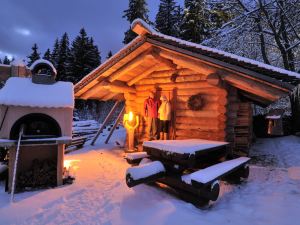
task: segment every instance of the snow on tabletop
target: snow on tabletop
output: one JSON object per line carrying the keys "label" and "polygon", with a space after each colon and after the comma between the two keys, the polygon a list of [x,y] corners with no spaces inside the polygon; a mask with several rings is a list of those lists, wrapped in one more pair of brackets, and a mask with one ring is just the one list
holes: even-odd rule
{"label": "snow on tabletop", "polygon": [[290,71],[280,68],[263,63],[255,60],[240,56],[220,50],[191,42],[182,40],[171,36],[165,35],[155,30],[149,25],[144,21],[141,19],[137,19],[132,22],[131,28],[132,27],[133,27],[138,23],[140,24],[145,28],[153,35],[169,40],[176,42],[179,44],[185,45],[187,46],[196,48],[201,50],[210,52],[237,60],[241,62],[249,63],[249,64],[262,68],[283,74],[300,78],[300,74],[295,72]]}
{"label": "snow on tabletop", "polygon": [[266,116],[266,119],[280,119],[281,117],[282,116],[277,116],[273,115],[275,116]]}
{"label": "snow on tabletop", "polygon": [[126,159],[132,160],[144,158],[148,157],[147,153],[145,152],[136,152],[134,153],[129,153],[126,155]]}
{"label": "snow on tabletop", "polygon": [[186,153],[191,154],[195,154],[195,152],[208,149],[211,148],[221,146],[228,144],[227,142],[212,141],[208,140],[198,139],[188,139],[184,140],[165,140],[145,141],[142,146],[163,150],[161,151],[166,151],[174,153],[184,154]]}
{"label": "snow on tabletop", "polygon": [[30,66],[30,70],[33,70],[36,65],[42,63],[49,65],[51,67],[55,74],[57,74],[57,72],[55,68],[51,62],[47,60],[43,59],[39,59],[39,60],[34,61],[32,65]]}
{"label": "snow on tabletop", "polygon": [[198,171],[187,175],[183,175],[181,180],[188,184],[191,184],[191,180],[193,180],[204,184],[209,182],[215,179],[225,173],[244,163],[245,163],[251,159],[247,157],[241,157],[239,158],[223,162]]}
{"label": "snow on tabletop", "polygon": [[31,78],[11,77],[7,81],[4,87],[0,91],[0,105],[19,106],[35,107],[46,108],[74,108],[74,99],[73,84],[70,82],[62,82],[60,81],[50,85],[38,84],[32,83]]}
{"label": "snow on tabletop", "polygon": [[133,180],[137,180],[148,177],[152,175],[154,175],[160,172],[165,172],[165,169],[162,163],[158,161],[155,161],[147,163],[137,166],[131,167],[127,169],[126,174],[130,174],[133,179]]}

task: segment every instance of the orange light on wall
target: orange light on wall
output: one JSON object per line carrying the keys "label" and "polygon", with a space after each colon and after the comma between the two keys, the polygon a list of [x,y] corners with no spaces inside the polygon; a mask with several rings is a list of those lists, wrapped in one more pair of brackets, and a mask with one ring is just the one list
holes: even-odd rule
{"label": "orange light on wall", "polygon": [[128,151],[134,151],[134,132],[137,127],[138,127],[139,123],[139,117],[136,115],[131,111],[127,114],[124,114],[123,123],[124,127],[127,129],[128,135]]}

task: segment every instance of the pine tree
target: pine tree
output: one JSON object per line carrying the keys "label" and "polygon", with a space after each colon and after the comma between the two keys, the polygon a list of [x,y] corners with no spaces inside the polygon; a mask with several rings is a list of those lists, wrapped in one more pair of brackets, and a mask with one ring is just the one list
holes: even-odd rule
{"label": "pine tree", "polygon": [[88,66],[90,71],[89,72],[95,68],[101,63],[101,59],[100,54],[98,47],[94,44],[94,41],[92,37],[90,37],[88,43],[88,57],[87,55],[88,62]]}
{"label": "pine tree", "polygon": [[232,16],[230,13],[223,8],[226,8],[224,3],[220,2],[213,2],[210,6],[211,10],[210,11],[210,32],[213,32],[221,28],[223,24],[224,24],[230,20]]}
{"label": "pine tree", "polygon": [[58,37],[55,41],[53,49],[51,55],[51,61],[55,68],[57,68],[58,64],[59,53],[60,49]]}
{"label": "pine tree", "polygon": [[[59,80],[65,80],[66,77],[68,72],[70,56],[69,39],[68,34],[66,33],[64,33],[58,45],[59,46],[58,51],[57,59],[56,63],[57,63],[56,67],[57,71],[57,75],[56,79]],[[55,45],[57,45],[56,43]]]}
{"label": "pine tree", "polygon": [[0,57],[0,64],[2,64],[2,61]]}
{"label": "pine tree", "polygon": [[181,27],[181,35],[180,35],[182,39],[196,43],[200,43],[208,36],[209,22],[209,16],[207,8],[206,10],[205,0],[185,0],[185,6],[183,20]]}
{"label": "pine tree", "polygon": [[43,59],[50,61],[51,61],[51,53],[49,47],[44,54],[43,57]]}
{"label": "pine tree", "polygon": [[[139,18],[144,20],[147,22],[149,22],[148,13],[147,4],[145,0],[129,0],[129,4],[128,9],[124,11],[123,19],[125,17],[130,24],[136,19]],[[123,42],[125,44],[129,43],[132,40],[137,36],[131,29],[130,27],[125,33],[125,36]]]}
{"label": "pine tree", "polygon": [[82,79],[83,77],[100,64],[100,56],[98,48],[94,43],[93,39],[88,37],[86,32],[83,27],[80,31],[79,35],[76,37],[72,43],[71,49],[70,60],[70,64],[66,79],[66,80],[71,81],[75,83]]}
{"label": "pine tree", "polygon": [[158,29],[161,33],[172,36],[177,37],[179,36],[179,30],[177,24],[180,23],[181,17],[180,10],[180,6],[177,6],[175,1],[173,0],[161,0],[160,3],[158,12],[156,16],[156,22],[155,20],[156,29]]}
{"label": "pine tree", "polygon": [[39,59],[40,59],[40,53],[38,51],[38,47],[36,43],[35,43],[32,48],[32,53],[28,56],[27,57],[29,60],[27,66],[31,66],[33,62]]}
{"label": "pine tree", "polygon": [[3,64],[8,65],[10,65],[10,61],[11,62],[7,56],[5,56],[3,62]]}
{"label": "pine tree", "polygon": [[110,50],[107,55],[106,58],[107,59],[111,58],[113,55],[111,50]]}

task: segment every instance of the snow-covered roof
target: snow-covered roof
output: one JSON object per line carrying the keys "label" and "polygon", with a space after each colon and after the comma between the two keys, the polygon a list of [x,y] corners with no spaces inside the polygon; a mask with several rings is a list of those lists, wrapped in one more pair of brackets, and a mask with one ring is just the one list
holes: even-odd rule
{"label": "snow-covered roof", "polygon": [[25,62],[21,59],[17,59],[13,60],[10,64],[10,65],[22,67],[26,67],[26,66]]}
{"label": "snow-covered roof", "polygon": [[74,108],[74,99],[73,84],[69,82],[62,82],[60,81],[50,85],[38,84],[32,83],[31,78],[11,77],[7,81],[4,87],[0,91],[0,105],[33,107],[48,108]]}
{"label": "snow-covered roof", "polygon": [[146,42],[157,41],[154,43],[161,43],[170,46],[174,46],[178,49],[182,49],[193,53],[192,57],[197,57],[194,55],[200,55],[206,58],[203,60],[214,59],[213,63],[222,62],[222,68],[225,64],[228,66],[234,66],[240,69],[242,73],[253,76],[257,79],[264,80],[270,83],[284,88],[288,90],[292,90],[296,84],[300,83],[300,74],[280,68],[265,64],[257,61],[220,50],[202,45],[182,40],[171,36],[165,35],[155,30],[144,21],[140,19],[137,19],[133,21],[131,28],[139,35],[110,58],[92,71],[76,84],[75,91],[77,93],[88,84],[99,77],[100,75],[140,46]]}
{"label": "snow-covered roof", "polygon": [[4,64],[0,64],[0,67],[10,67],[10,65]]}
{"label": "snow-covered roof", "polygon": [[242,62],[250,64],[257,67],[272,71],[277,73],[286,74],[286,75],[295,77],[300,79],[300,74],[295,72],[290,71],[280,68],[273,66],[254,60],[223,51],[218,49],[209,47],[180,39],[171,36],[165,35],[159,32],[154,29],[144,21],[141,19],[137,19],[135,20],[134,20],[131,26],[132,30],[137,25],[139,25],[148,31],[144,33],[146,33],[163,38],[163,39],[173,41],[181,45],[183,45],[191,47],[205,51],[217,54],[226,57]]}

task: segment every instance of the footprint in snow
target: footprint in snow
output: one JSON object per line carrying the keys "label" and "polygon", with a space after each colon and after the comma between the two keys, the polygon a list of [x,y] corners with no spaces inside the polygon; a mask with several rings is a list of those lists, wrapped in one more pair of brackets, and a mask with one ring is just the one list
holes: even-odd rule
{"label": "footprint in snow", "polygon": [[66,199],[63,197],[61,197],[55,200],[50,202],[44,206],[43,205],[43,209],[49,209],[55,206],[55,205],[62,204],[66,202]]}
{"label": "footprint in snow", "polygon": [[79,190],[74,192],[67,195],[66,198],[68,200],[70,200],[72,198],[82,194],[87,191],[85,189],[81,189]]}

